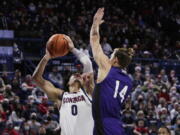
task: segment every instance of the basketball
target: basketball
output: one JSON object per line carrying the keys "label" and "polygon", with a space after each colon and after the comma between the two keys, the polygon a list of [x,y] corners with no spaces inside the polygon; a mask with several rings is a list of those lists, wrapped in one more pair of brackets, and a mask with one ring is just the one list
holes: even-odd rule
{"label": "basketball", "polygon": [[46,47],[52,57],[57,57],[66,55],[69,51],[68,41],[65,39],[63,34],[55,34],[51,36],[48,41]]}

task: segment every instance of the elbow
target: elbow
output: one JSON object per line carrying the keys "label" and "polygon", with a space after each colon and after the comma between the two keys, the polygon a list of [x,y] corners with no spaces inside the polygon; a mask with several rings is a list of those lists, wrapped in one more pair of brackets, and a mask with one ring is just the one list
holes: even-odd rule
{"label": "elbow", "polygon": [[35,76],[33,73],[32,78],[32,80],[36,82],[38,78],[36,74]]}
{"label": "elbow", "polygon": [[40,77],[36,76],[38,75],[34,75],[33,74],[32,79],[35,83],[39,83],[40,81]]}
{"label": "elbow", "polygon": [[83,66],[88,67],[88,66],[92,66],[92,63],[90,59],[87,55],[85,55],[82,60],[82,62]]}
{"label": "elbow", "polygon": [[94,42],[92,38],[90,38],[90,46],[93,46]]}
{"label": "elbow", "polygon": [[86,56],[86,59],[84,64],[87,66],[92,66],[92,63],[88,56]]}

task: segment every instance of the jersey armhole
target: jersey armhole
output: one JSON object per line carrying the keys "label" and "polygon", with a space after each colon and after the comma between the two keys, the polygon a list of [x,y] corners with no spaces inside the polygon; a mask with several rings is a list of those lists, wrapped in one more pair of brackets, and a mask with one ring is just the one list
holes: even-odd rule
{"label": "jersey armhole", "polygon": [[112,68],[112,65],[110,69],[109,70],[108,72],[107,70],[106,76],[101,80],[97,82],[96,80],[97,85],[98,84],[100,84],[105,81],[110,72]]}
{"label": "jersey armhole", "polygon": [[92,102],[92,98],[91,100],[87,93],[84,89],[85,88],[81,88],[81,89],[90,102],[91,104]]}

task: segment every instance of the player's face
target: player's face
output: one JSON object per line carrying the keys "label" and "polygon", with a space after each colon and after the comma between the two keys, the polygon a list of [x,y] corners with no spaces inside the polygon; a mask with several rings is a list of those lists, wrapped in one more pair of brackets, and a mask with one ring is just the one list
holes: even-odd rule
{"label": "player's face", "polygon": [[166,128],[160,128],[158,132],[158,135],[170,135],[167,130]]}
{"label": "player's face", "polygon": [[81,75],[79,74],[73,74],[70,78],[68,84],[70,86],[71,86],[76,82],[74,81],[79,81],[82,85],[82,82],[83,80]]}

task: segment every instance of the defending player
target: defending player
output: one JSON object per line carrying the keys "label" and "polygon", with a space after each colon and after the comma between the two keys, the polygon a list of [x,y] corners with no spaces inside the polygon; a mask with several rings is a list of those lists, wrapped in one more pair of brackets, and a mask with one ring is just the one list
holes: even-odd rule
{"label": "defending player", "polygon": [[90,37],[90,41],[93,54],[93,56],[98,66],[98,71],[97,84],[96,84],[93,96],[92,108],[94,121],[95,121],[95,125],[93,134],[96,135],[125,135],[120,116],[120,112],[122,105],[129,94],[132,88],[132,82],[131,80],[126,73],[125,69],[129,64],[132,58],[133,53],[133,49],[119,48],[115,49],[113,53],[112,54],[110,59],[104,54],[101,46],[100,43],[99,27],[101,23],[103,23],[104,8],[100,8],[95,15],[93,20],[93,24],[91,28]]}
{"label": "defending player", "polygon": [[46,49],[46,53],[38,65],[35,71],[34,70],[33,78],[37,85],[44,90],[45,93],[47,94],[48,98],[55,102],[56,102],[60,105],[61,103],[60,115],[60,119],[61,135],[92,135],[93,133],[93,126],[94,124],[92,116],[91,95],[94,88],[93,72],[91,60],[86,55],[75,48],[73,43],[70,38],[67,36],[65,37],[68,42],[70,50],[80,61],[83,65],[83,74],[73,74],[70,78],[68,83],[69,87],[69,92],[65,92],[62,90],[54,87],[51,82],[50,82],[46,80],[42,77],[45,67],[48,61],[51,57],[48,51]]}

